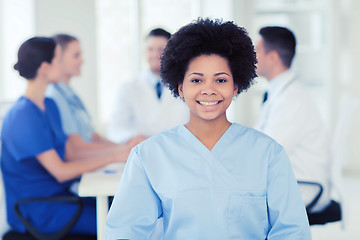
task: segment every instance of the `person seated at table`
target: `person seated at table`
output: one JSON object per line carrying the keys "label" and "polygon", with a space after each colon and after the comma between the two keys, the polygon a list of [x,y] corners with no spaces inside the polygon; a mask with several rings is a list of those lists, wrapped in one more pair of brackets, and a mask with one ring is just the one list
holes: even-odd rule
{"label": "person seated at table", "polygon": [[[18,60],[14,67],[27,81],[26,91],[16,102],[6,115],[3,124],[1,136],[1,168],[5,187],[8,223],[15,232],[26,232],[25,228],[16,215],[14,209],[14,204],[21,199],[57,196],[71,196],[72,194],[69,189],[74,180],[84,173],[94,170],[107,164],[126,160],[132,146],[125,146],[109,149],[105,152],[90,155],[88,151],[74,151],[62,129],[59,112],[54,101],[44,96],[48,84],[57,82],[61,73],[61,67],[59,61],[61,49],[52,38],[42,37],[33,37],[22,44],[18,52]],[[76,206],[69,203],[61,203],[39,202],[21,206],[21,211],[25,217],[35,228],[44,233],[52,233],[68,222],[76,210]],[[83,199],[84,205],[81,215],[71,232],[82,234],[96,234],[96,212],[94,199]]]}
{"label": "person seated at table", "polygon": [[161,28],[155,28],[150,31],[146,38],[146,52],[145,52],[148,68],[136,75],[132,81],[128,81],[121,85],[117,94],[115,103],[113,105],[113,113],[108,125],[107,137],[115,142],[125,142],[135,137],[147,137],[189,121],[189,113],[185,103],[178,99],[173,98],[170,91],[162,85],[160,74],[160,58],[167,43],[172,34]]}
{"label": "person seated at table", "polygon": [[91,149],[107,149],[118,145],[103,137],[95,131],[89,114],[83,102],[71,87],[70,84],[72,77],[80,75],[83,61],[80,42],[76,37],[66,34],[57,34],[52,37],[60,47],[60,54],[61,56],[59,61],[61,68],[60,81],[49,84],[48,88],[46,92],[46,96],[54,100],[59,110],[62,122],[62,126],[64,131],[72,145],[76,147]]}
{"label": "person seated at table", "polygon": [[163,217],[164,226],[163,239],[279,239],[304,240],[311,239],[305,208],[287,156],[283,148],[267,135],[250,128],[227,121],[226,111],[234,98],[251,85],[256,74],[256,58],[253,45],[245,30],[230,22],[223,22],[219,20],[201,19],[183,27],[170,39],[162,57],[161,68],[161,75],[165,85],[169,87],[174,96],[180,96],[186,103],[190,111],[190,118],[189,122],[149,138],[132,149],[107,219],[105,233],[106,239],[147,239],[152,232],[158,218]]}
{"label": "person seated at table", "polygon": [[259,33],[260,37],[256,45],[258,63],[257,66],[257,72],[259,76],[263,76],[269,83],[265,93],[259,117],[254,128],[272,137],[286,149],[295,175],[300,184],[300,189],[305,205],[309,206],[314,201],[316,188],[311,184],[304,185],[300,182],[314,182],[322,185],[323,191],[315,205],[308,209],[310,213],[317,213],[322,211],[331,205],[331,167],[330,144],[325,125],[315,103],[306,89],[302,84],[299,77],[291,66],[296,53],[296,38],[294,34],[290,29],[278,26],[268,26],[260,29]]}

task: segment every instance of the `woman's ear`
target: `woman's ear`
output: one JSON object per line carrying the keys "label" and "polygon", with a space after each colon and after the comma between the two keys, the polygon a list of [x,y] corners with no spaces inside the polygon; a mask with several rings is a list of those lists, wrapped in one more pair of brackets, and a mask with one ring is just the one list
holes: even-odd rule
{"label": "woman's ear", "polygon": [[180,84],[179,83],[178,88],[179,95],[182,99],[184,97],[183,90],[183,86],[184,85]]}
{"label": "woman's ear", "polygon": [[239,89],[237,85],[234,85],[233,97],[236,97],[238,93],[238,91]]}

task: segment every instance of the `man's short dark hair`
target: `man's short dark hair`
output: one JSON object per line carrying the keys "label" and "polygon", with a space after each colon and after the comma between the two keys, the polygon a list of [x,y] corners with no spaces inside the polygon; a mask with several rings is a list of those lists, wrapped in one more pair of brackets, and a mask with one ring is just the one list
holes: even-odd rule
{"label": "man's short dark hair", "polygon": [[163,37],[167,39],[167,40],[170,39],[171,35],[169,32],[161,28],[158,28],[151,30],[147,37]]}
{"label": "man's short dark hair", "polygon": [[265,51],[268,52],[274,50],[278,53],[284,66],[290,68],[293,58],[295,54],[296,43],[296,39],[292,31],[286,28],[277,26],[270,26],[268,27],[264,27],[260,29],[259,33],[263,39],[264,43]]}
{"label": "man's short dark hair", "polygon": [[252,42],[245,29],[236,25],[232,21],[222,22],[221,20],[201,19],[202,18],[181,28],[170,38],[161,58],[161,67],[160,72],[161,78],[164,84],[169,87],[175,97],[179,97],[178,86],[182,84],[190,61],[195,58],[202,55],[217,55],[226,59],[232,74],[234,83],[238,88],[238,94],[252,85],[253,80],[256,76],[256,56]]}

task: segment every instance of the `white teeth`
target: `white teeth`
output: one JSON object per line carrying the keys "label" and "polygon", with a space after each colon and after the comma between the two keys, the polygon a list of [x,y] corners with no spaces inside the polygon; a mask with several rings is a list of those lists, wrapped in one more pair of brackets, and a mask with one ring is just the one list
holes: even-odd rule
{"label": "white teeth", "polygon": [[201,105],[210,106],[218,104],[220,102],[199,102]]}

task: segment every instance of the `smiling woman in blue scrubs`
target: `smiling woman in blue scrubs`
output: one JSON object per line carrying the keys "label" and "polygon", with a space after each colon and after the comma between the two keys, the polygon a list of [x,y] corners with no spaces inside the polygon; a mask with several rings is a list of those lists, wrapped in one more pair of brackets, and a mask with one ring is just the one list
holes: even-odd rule
{"label": "smiling woman in blue scrubs", "polygon": [[[27,85],[25,93],[14,105],[9,111],[4,120],[1,135],[1,168],[5,186],[8,223],[15,232],[26,232],[25,226],[19,220],[14,211],[14,204],[20,199],[73,195],[68,188],[82,173],[90,171],[115,161],[119,161],[124,158],[125,151],[120,150],[99,156],[90,156],[84,152],[72,152],[72,146],[68,145],[67,138],[62,129],[59,112],[53,100],[44,97],[46,88],[49,83],[57,82],[60,75],[59,55],[60,47],[57,47],[53,39],[44,37],[34,37],[23,43],[18,51],[18,61],[15,66],[21,76],[27,79]],[[76,210],[76,206],[72,204],[59,202],[38,202],[21,205],[20,209],[27,220],[37,229],[43,233],[52,233],[64,226],[74,214]],[[91,199],[84,199],[84,206],[81,215],[71,232],[78,233],[96,234],[96,224],[95,201]]]}
{"label": "smiling woman in blue scrubs", "polygon": [[108,216],[106,227],[106,239],[149,239],[158,218],[163,217],[164,226],[163,239],[279,239],[303,240],[311,239],[306,213],[290,164],[284,149],[271,138],[255,130],[227,121],[226,111],[234,97],[250,86],[255,76],[256,59],[253,45],[245,30],[230,22],[222,22],[218,20],[201,19],[182,28],[170,39],[162,57],[161,74],[163,81],[172,91],[174,96],[183,98],[190,110],[190,121],[185,124],[151,137],[133,149],[126,165],[123,176]]}

